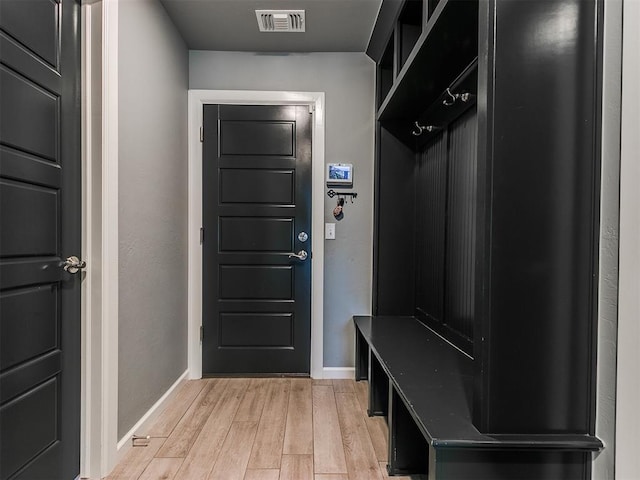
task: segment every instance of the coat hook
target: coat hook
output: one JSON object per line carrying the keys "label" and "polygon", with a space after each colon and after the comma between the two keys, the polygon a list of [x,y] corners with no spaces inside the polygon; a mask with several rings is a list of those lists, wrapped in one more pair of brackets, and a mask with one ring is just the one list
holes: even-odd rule
{"label": "coat hook", "polygon": [[442,101],[443,105],[447,106],[451,106],[459,99],[465,103],[469,101],[472,95],[468,92],[460,93],[453,94],[448,87],[445,92],[448,96]]}
{"label": "coat hook", "polygon": [[430,133],[435,131],[439,129],[439,127],[432,125],[420,125],[417,120],[415,123],[414,121],[414,127],[411,132],[413,136],[418,136],[422,135],[423,132],[426,131]]}
{"label": "coat hook", "polygon": [[443,101],[443,105],[448,106],[452,106],[456,101],[457,97],[451,93],[450,88],[446,88],[446,93],[448,96]]}
{"label": "coat hook", "polygon": [[415,121],[414,123],[414,127],[411,131],[412,135],[416,136],[420,136],[423,132],[423,130],[427,127],[420,125],[418,121]]}

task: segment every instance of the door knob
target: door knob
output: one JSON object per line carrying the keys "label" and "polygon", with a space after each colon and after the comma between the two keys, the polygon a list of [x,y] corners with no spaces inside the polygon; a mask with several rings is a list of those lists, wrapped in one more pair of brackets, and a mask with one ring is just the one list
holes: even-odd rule
{"label": "door knob", "polygon": [[304,250],[300,250],[297,254],[295,253],[289,253],[288,258],[296,258],[303,261],[307,259],[308,255],[306,251]]}
{"label": "door knob", "polygon": [[81,269],[86,268],[86,262],[81,260],[76,256],[69,256],[62,265],[65,271],[71,274],[75,274]]}
{"label": "door knob", "polygon": [[305,232],[303,231],[298,234],[298,239],[299,241],[304,243],[305,242],[308,240],[308,234]]}

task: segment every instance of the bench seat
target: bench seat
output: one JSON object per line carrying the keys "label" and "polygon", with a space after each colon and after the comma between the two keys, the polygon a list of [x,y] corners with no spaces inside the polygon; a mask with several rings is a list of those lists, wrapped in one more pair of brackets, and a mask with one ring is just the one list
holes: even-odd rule
{"label": "bench seat", "polygon": [[[473,359],[437,334],[414,317],[382,316],[355,316],[356,338],[356,380],[369,379],[369,415],[387,415],[389,423],[389,474],[430,473],[430,480],[465,478],[482,479],[482,467],[475,466],[476,461],[502,464],[488,469],[487,475],[494,475],[502,469],[506,475],[514,475],[509,471],[529,463],[567,462],[566,456],[576,456],[576,473],[563,469],[558,478],[582,478],[577,470],[582,457],[603,448],[602,442],[594,436],[583,434],[551,434],[491,435],[479,432],[472,422],[474,368]],[[531,477],[514,477],[542,479],[534,466],[526,467],[531,470]],[[471,476],[465,477],[465,466],[474,465]],[[553,468],[542,467],[544,471],[552,472]],[[495,480],[502,477],[486,476]],[[459,465],[444,465],[452,462]]]}

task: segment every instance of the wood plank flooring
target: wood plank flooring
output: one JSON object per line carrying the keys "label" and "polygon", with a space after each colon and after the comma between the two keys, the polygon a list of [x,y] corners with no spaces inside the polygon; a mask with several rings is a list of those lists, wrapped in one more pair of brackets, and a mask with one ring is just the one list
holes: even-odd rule
{"label": "wood plank flooring", "polygon": [[[387,425],[382,417],[368,417],[366,413],[367,383],[339,380],[283,379],[239,379],[220,378],[185,382],[148,432],[138,432],[152,436],[148,447],[133,447],[106,480],[378,480],[389,478],[386,473],[387,445]],[[400,480],[423,478],[417,477],[391,477]]]}

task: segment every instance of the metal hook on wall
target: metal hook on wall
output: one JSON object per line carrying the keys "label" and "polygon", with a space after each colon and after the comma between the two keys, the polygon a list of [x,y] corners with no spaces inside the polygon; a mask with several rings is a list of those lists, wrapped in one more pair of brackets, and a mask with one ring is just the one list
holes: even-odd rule
{"label": "metal hook on wall", "polygon": [[455,104],[455,103],[459,98],[463,102],[468,102],[471,96],[471,94],[467,92],[453,94],[448,87],[445,92],[447,95],[443,101],[443,105],[447,106],[451,106]]}
{"label": "metal hook on wall", "polygon": [[412,135],[416,136],[420,136],[425,128],[425,126],[420,125],[418,121],[415,121],[414,123],[414,127],[411,131]]}
{"label": "metal hook on wall", "polygon": [[411,131],[412,135],[416,136],[420,136],[425,131],[429,132],[430,133],[440,128],[432,125],[423,126],[425,125],[420,125],[418,121],[414,121],[414,127]]}
{"label": "metal hook on wall", "polygon": [[443,105],[448,106],[452,106],[456,101],[456,96],[451,93],[450,88],[446,88],[446,93],[448,96],[443,101]]}

